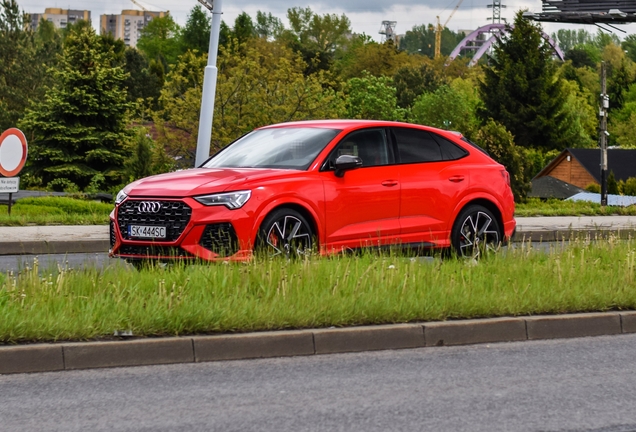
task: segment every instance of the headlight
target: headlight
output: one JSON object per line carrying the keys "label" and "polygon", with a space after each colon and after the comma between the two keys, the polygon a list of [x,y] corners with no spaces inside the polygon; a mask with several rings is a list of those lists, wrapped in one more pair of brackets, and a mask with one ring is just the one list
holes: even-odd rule
{"label": "headlight", "polygon": [[117,205],[124,201],[127,197],[127,195],[122,189],[117,195],[115,201],[115,205]]}
{"label": "headlight", "polygon": [[212,206],[223,205],[230,209],[237,209],[242,207],[249,199],[251,195],[251,190],[246,190],[244,191],[240,191],[207,195],[194,197],[195,200],[207,206]]}

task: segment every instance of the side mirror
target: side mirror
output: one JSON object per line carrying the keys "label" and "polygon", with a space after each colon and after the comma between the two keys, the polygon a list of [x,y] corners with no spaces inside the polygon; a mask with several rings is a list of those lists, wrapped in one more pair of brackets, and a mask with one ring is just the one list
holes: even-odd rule
{"label": "side mirror", "polygon": [[356,156],[350,155],[341,155],[336,159],[335,164],[335,173],[336,177],[343,177],[345,172],[345,171],[354,169],[358,168],[362,166],[362,159]]}

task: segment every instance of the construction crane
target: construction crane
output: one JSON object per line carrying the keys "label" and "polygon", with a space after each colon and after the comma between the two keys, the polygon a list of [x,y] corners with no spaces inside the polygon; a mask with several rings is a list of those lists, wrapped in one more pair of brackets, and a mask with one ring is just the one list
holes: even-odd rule
{"label": "construction crane", "polygon": [[440,18],[441,17],[437,16],[437,27],[435,33],[435,45],[434,58],[440,57],[441,53],[441,38],[442,32],[452,17],[461,5],[464,0],[459,0],[459,1],[453,10],[450,14],[443,26],[440,23]]}
{"label": "construction crane", "polygon": [[[145,7],[135,0],[131,0],[131,2],[141,9],[141,10],[145,12],[149,11]],[[439,22],[439,19],[438,20]]]}

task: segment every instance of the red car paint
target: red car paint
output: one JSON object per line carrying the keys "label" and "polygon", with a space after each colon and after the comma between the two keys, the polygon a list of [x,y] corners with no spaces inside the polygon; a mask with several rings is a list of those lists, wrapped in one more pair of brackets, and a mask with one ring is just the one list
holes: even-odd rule
{"label": "red car paint", "polygon": [[[489,209],[499,222],[502,240],[509,238],[515,229],[513,198],[506,169],[477,148],[462,140],[460,134],[423,126],[385,121],[327,120],[278,124],[259,129],[316,128],[338,130],[337,135],[320,151],[306,169],[254,168],[198,168],[153,176],[131,183],[122,191],[128,196],[111,212],[111,256],[133,259],[160,259],[245,260],[250,258],[261,226],[267,215],[278,208],[292,208],[299,212],[310,224],[321,254],[328,254],[368,246],[421,243],[435,249],[451,247],[451,231],[460,211],[476,202]],[[348,170],[339,178],[332,169],[325,169],[325,163],[334,148],[348,139],[354,131],[368,131],[386,134],[389,152],[393,154],[393,164],[363,167]],[[463,151],[462,156],[454,160],[413,163],[403,163],[397,157],[395,131],[423,130],[449,141]],[[157,239],[133,238],[126,234],[128,216],[123,216],[122,205],[136,224],[169,226],[175,222],[141,218],[134,214],[139,202],[160,202],[177,209],[165,211],[177,213],[191,209],[191,217],[178,220],[186,225],[173,233],[175,238]],[[231,209],[221,205],[205,206],[192,197],[234,191],[251,191],[251,196],[241,208]],[[211,236],[218,245],[232,230],[235,246],[229,250],[218,250],[201,240],[206,227],[222,227]]]}

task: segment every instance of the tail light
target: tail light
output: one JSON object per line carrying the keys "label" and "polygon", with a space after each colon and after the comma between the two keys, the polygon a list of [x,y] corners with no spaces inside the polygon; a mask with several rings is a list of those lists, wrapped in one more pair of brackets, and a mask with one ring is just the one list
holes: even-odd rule
{"label": "tail light", "polygon": [[505,169],[500,171],[501,174],[504,179],[509,187],[511,186],[510,180],[510,176],[508,172]]}

